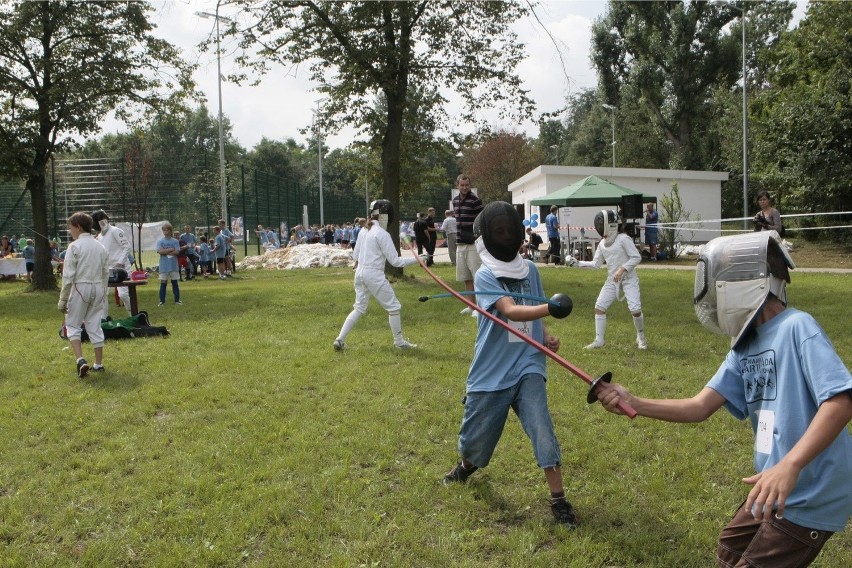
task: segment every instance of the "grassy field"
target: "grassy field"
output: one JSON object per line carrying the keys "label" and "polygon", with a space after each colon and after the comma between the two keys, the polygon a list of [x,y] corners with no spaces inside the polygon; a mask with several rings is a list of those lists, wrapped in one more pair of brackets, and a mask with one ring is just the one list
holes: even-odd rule
{"label": "grassy field", "polygon": [[[443,291],[418,268],[394,284],[401,301],[405,336],[422,347],[412,352],[393,351],[385,313],[374,303],[347,340],[347,350],[337,354],[330,346],[353,302],[352,270],[334,268],[279,272],[240,272],[231,281],[199,280],[182,283],[183,306],[156,307],[157,283],[139,289],[140,307],[149,311],[152,324],[168,326],[171,337],[108,343],[105,350],[106,373],[79,381],[68,344],[58,338],[57,294],[27,293],[24,283],[0,283],[1,336],[5,354],[0,381],[0,566],[437,566],[712,567],[717,534],[748,490],[739,480],[752,472],[752,436],[748,425],[721,412],[703,424],[686,426],[620,418],[585,404],[585,383],[550,362],[549,402],[563,450],[566,491],[584,523],[574,532],[552,525],[543,475],[536,467],[529,442],[512,416],[491,464],[463,486],[443,487],[439,480],[455,462],[465,378],[472,351],[475,321],[457,314],[461,305],[453,299],[417,302],[419,296]],[[608,370],[640,395],[690,396],[700,389],[722,360],[729,341],[701,329],[692,311],[693,272],[673,270],[640,271],[650,349],[637,352],[630,317],[623,303],[612,308],[606,348],[595,352],[581,350],[593,337],[592,306],[605,272],[550,267],[542,269],[546,293],[567,292],[574,300],[575,314],[547,324],[562,340],[562,355],[594,376]],[[792,304],[815,314],[845,361],[852,360],[847,301],[851,275],[796,273],[789,292]],[[831,538],[815,567],[852,565],[852,533],[848,530]],[[452,283],[451,267],[439,266],[438,273]]]}

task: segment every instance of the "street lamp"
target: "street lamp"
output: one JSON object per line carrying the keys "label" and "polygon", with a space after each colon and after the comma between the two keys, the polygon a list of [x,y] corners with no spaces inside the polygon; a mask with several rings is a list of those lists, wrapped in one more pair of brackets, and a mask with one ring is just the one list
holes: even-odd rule
{"label": "street lamp", "polygon": [[322,143],[321,120],[320,116],[321,112],[321,104],[329,99],[323,98],[317,101],[317,108],[315,116],[315,122],[317,131],[318,147],[318,159],[319,181],[319,203],[320,227],[324,226],[324,210],[323,187],[322,153]]}
{"label": "street lamp", "polygon": [[556,165],[559,165],[559,146],[557,145],[552,145],[548,147],[550,150],[554,150],[555,157],[556,161]]}
{"label": "street lamp", "polygon": [[748,177],[749,173],[748,150],[748,116],[747,93],[747,70],[746,47],[746,27],[747,21],[746,16],[745,3],[742,8],[730,2],[717,1],[716,4],[727,6],[741,13],[742,33],[741,43],[742,45],[742,77],[743,81],[742,94],[742,133],[743,155],[742,159],[743,175],[743,229],[748,230],[749,205],[748,196]]}
{"label": "street lamp", "polygon": [[222,102],[222,84],[221,61],[220,36],[220,31],[219,27],[220,21],[231,23],[231,19],[219,15],[219,2],[216,3],[216,13],[202,12],[196,12],[195,15],[205,18],[211,18],[215,20],[216,28],[217,77],[218,85],[218,119],[219,141],[220,178],[221,188],[221,204],[222,218],[229,224],[227,207],[226,169],[224,147],[224,132]]}
{"label": "street lamp", "polygon": [[367,215],[365,216],[369,217],[370,208],[369,200],[368,177],[368,166],[369,154],[364,154],[365,172],[365,208]]}
{"label": "street lamp", "polygon": [[616,159],[615,148],[616,144],[615,133],[615,118],[614,116],[616,108],[615,106],[607,104],[603,104],[602,107],[611,112],[612,134],[612,168],[616,168]]}

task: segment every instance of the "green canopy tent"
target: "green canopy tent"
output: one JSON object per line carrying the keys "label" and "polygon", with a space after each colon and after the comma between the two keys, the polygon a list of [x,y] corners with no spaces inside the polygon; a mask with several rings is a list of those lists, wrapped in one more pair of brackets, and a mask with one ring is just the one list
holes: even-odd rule
{"label": "green canopy tent", "polygon": [[531,200],[530,206],[545,206],[556,205],[561,207],[566,206],[578,206],[621,205],[623,196],[642,195],[643,203],[652,202],[656,203],[657,199],[655,196],[645,195],[639,192],[602,179],[596,176],[589,176],[568,186],[543,197]]}
{"label": "green canopy tent", "polygon": [[[625,197],[641,196],[642,204],[650,202],[657,203],[657,198],[619,185],[605,180],[596,176],[589,176],[585,178],[545,196],[530,201],[530,206],[548,206],[555,205],[559,207],[614,206],[621,206]],[[634,218],[643,216],[642,207],[640,203]],[[570,244],[571,239],[569,230],[568,240]]]}

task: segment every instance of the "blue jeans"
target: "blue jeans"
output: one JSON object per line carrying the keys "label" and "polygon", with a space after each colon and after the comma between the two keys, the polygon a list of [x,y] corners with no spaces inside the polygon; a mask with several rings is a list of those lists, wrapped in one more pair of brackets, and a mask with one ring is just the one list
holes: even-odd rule
{"label": "blue jeans", "polygon": [[539,467],[548,468],[561,464],[561,453],[547,405],[547,396],[544,376],[537,374],[528,374],[523,376],[517,384],[507,389],[491,392],[476,392],[468,393],[466,400],[463,420],[459,436],[459,452],[464,459],[481,469],[487,465],[500,438],[511,407],[518,417],[525,432],[532,442],[535,456]]}

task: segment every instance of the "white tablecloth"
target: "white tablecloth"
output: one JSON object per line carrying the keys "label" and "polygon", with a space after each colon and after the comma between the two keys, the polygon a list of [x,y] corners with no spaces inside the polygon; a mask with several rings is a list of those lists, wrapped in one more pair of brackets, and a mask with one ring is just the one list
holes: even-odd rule
{"label": "white tablecloth", "polygon": [[26,263],[24,258],[2,258],[0,261],[0,275],[26,275]]}

